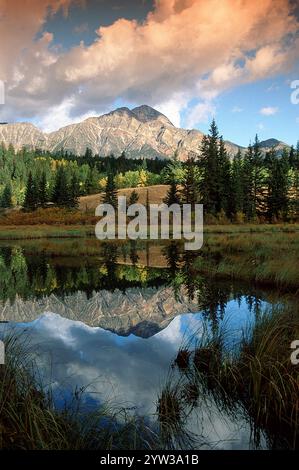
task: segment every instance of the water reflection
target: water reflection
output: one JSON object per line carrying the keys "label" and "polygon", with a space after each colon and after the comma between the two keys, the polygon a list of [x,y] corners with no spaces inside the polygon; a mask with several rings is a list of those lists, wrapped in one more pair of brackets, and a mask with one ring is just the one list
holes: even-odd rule
{"label": "water reflection", "polygon": [[[77,256],[78,245],[61,244],[54,246],[40,242],[33,248],[27,245],[0,246],[0,319],[9,323],[0,325],[0,332],[13,328],[27,335],[38,352],[39,368],[46,384],[52,384],[56,401],[60,406],[75,388],[87,387],[86,404],[93,407],[110,398],[139,413],[157,418],[156,398],[168,374],[177,374],[177,367],[169,368],[186,343],[195,345],[207,329],[215,337],[225,328],[234,342],[240,341],[243,327],[256,323],[266,305],[277,300],[273,294],[239,282],[224,281],[199,274],[193,262],[201,256],[197,253],[182,251],[180,246],[173,243],[162,246],[133,242],[124,244],[102,243],[95,248],[87,244],[85,254]],[[185,436],[200,436],[200,445],[205,448],[248,448],[251,444],[251,427],[247,420],[219,407],[207,389],[199,389],[196,380],[185,380],[188,374],[191,357],[179,357],[178,383],[183,380],[182,397],[201,412],[187,414],[188,406],[183,407],[183,415],[190,433],[181,436],[183,447]],[[158,403],[158,415],[162,421],[168,408],[167,395]]]}
{"label": "water reflection", "polygon": [[70,319],[82,321],[91,326],[100,326],[123,335],[132,333],[146,337],[153,335],[165,327],[177,314],[191,312],[202,311],[215,332],[223,317],[227,303],[232,299],[238,301],[245,297],[249,309],[254,311],[258,316],[261,300],[268,300],[265,293],[236,282],[225,282],[200,275],[194,268],[194,260],[199,257],[198,253],[181,251],[180,247],[174,243],[170,243],[166,246],[141,245],[135,242],[121,245],[110,243],[102,243],[94,256],[75,256],[72,249],[70,254],[60,246],[60,251],[67,254],[58,256],[42,245],[35,250],[34,254],[25,246],[0,247],[0,321],[32,321],[46,311],[52,311]]}

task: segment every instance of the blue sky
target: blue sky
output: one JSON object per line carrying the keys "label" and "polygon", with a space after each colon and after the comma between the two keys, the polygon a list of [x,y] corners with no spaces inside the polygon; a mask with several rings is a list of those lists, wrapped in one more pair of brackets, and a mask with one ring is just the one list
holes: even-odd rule
{"label": "blue sky", "polygon": [[6,104],[0,106],[0,121],[30,121],[46,131],[51,131],[68,124],[110,111],[118,106],[134,107],[143,104],[151,105],[167,115],[175,125],[207,131],[214,115],[220,131],[226,139],[244,146],[258,133],[261,141],[273,137],[294,145],[299,139],[299,106],[291,103],[291,81],[299,78],[298,4],[292,0],[245,0],[237,6],[232,0],[149,0],[31,0],[35,9],[30,10],[21,0],[16,0],[19,4],[18,15],[8,3],[2,19],[2,53],[0,59],[0,78],[6,84]]}
{"label": "blue sky", "polygon": [[[222,94],[216,99],[215,104],[216,109],[215,116],[219,129],[226,139],[244,146],[248,145],[249,141],[254,139],[255,133],[257,133],[261,141],[273,137],[290,144],[295,144],[299,139],[299,105],[292,104],[290,99],[292,90],[290,87],[290,81],[294,80],[296,76],[291,74],[286,76],[279,75],[270,79],[263,80],[248,84],[238,86]],[[199,127],[203,132],[207,132],[209,128],[209,120],[206,122],[202,122]],[[265,108],[273,108],[273,114],[268,115],[262,114],[261,110]],[[186,121],[186,111],[182,115],[182,124],[184,125]]]}

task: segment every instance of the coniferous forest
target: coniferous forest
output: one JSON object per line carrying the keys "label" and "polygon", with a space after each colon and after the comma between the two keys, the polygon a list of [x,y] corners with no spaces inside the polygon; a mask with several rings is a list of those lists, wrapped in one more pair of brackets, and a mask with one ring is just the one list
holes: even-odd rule
{"label": "coniferous forest", "polygon": [[144,187],[159,184],[168,184],[169,188],[164,202],[168,204],[179,203],[203,203],[207,222],[229,222],[242,223],[247,221],[260,222],[296,221],[299,217],[299,143],[295,147],[286,147],[279,154],[275,149],[265,152],[261,148],[257,135],[247,149],[240,149],[234,156],[228,153],[214,119],[208,135],[204,136],[201,147],[184,162],[179,161],[175,155],[171,160],[153,159],[130,159],[123,153],[117,157],[112,155],[107,157],[95,155],[87,148],[84,156],[77,156],[64,152],[53,154],[36,150],[23,149],[17,152],[11,145],[7,148],[2,144],[0,148],[0,208],[5,209],[20,207],[27,211],[33,211],[39,207],[46,207],[50,204],[55,206],[73,209],[77,208],[80,196],[107,192],[114,193],[121,188],[131,188]]}

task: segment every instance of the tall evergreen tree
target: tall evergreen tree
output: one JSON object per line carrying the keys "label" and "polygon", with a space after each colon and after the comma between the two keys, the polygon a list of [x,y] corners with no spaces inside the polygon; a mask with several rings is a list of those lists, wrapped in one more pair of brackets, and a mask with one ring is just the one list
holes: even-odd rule
{"label": "tall evergreen tree", "polygon": [[254,219],[257,216],[262,215],[265,211],[265,175],[264,158],[261,151],[258,138],[256,135],[254,145],[249,145],[248,149],[245,155],[243,168],[244,172],[243,174],[244,188],[244,212],[248,220]]}
{"label": "tall evergreen tree", "polygon": [[139,196],[137,192],[135,191],[137,190],[133,190],[130,195],[129,200],[129,205],[132,205],[137,203],[139,199]]}
{"label": "tall evergreen tree", "polygon": [[198,203],[199,198],[198,189],[198,181],[196,171],[196,167],[194,157],[189,156],[186,162],[185,167],[185,177],[182,186],[181,197],[182,195],[182,202],[185,204],[191,204],[192,208],[194,208],[195,204]]}
{"label": "tall evergreen tree", "polygon": [[244,207],[244,201],[243,172],[243,160],[240,148],[234,157],[233,157],[231,173],[231,199],[232,213],[235,214],[239,213],[243,213]]}
{"label": "tall evergreen tree", "polygon": [[26,187],[25,197],[23,206],[25,210],[27,210],[32,211],[36,209],[38,204],[38,188],[36,182],[36,181],[33,177],[33,176],[30,170],[29,174]]}
{"label": "tall evergreen tree", "polygon": [[39,183],[38,194],[38,200],[39,204],[44,208],[48,200],[47,191],[47,181],[46,174],[47,173],[43,172]]}
{"label": "tall evergreen tree", "polygon": [[178,192],[177,184],[174,181],[171,183],[165,198],[163,201],[163,202],[169,206],[173,204],[181,204],[181,201]]}
{"label": "tall evergreen tree", "polygon": [[242,177],[243,185],[243,210],[245,217],[246,215],[247,220],[251,220],[255,214],[255,210],[253,194],[253,149],[250,143],[244,157],[243,170],[243,179]]}
{"label": "tall evergreen tree", "polygon": [[80,187],[78,179],[75,173],[72,177],[68,193],[69,195],[67,203],[68,208],[77,208],[79,204]]}
{"label": "tall evergreen tree", "polygon": [[104,194],[103,203],[109,204],[113,206],[116,209],[118,205],[117,194],[117,190],[114,178],[114,174],[110,170],[107,177],[107,181]]}
{"label": "tall evergreen tree", "polygon": [[255,140],[253,147],[253,153],[252,166],[253,164],[252,170],[253,178],[252,182],[253,182],[252,192],[255,215],[261,215],[264,210],[264,200],[265,178],[264,161],[262,153],[260,148],[260,144],[257,134]]}
{"label": "tall evergreen tree", "polygon": [[218,170],[219,188],[219,192],[218,196],[219,198],[217,206],[218,212],[222,211],[228,216],[226,217],[231,217],[233,213],[233,204],[231,198],[232,192],[232,188],[231,165],[230,160],[224,144],[222,135],[219,140],[219,149]]}
{"label": "tall evergreen tree", "polygon": [[63,165],[59,165],[58,169],[57,169],[54,188],[52,200],[53,200],[54,204],[60,207],[67,206],[69,205],[69,186],[68,188],[66,173],[64,168]]}
{"label": "tall evergreen tree", "polygon": [[201,158],[199,162],[199,167],[201,171],[201,179],[199,187],[200,189],[201,201],[203,204],[205,213],[208,213],[216,215],[221,209],[220,194],[219,161],[219,150],[218,146],[219,136],[218,129],[214,118],[209,131],[209,135],[205,135],[203,138],[201,148]]}
{"label": "tall evergreen tree", "polygon": [[11,208],[12,206],[12,196],[11,185],[9,184],[7,184],[4,189],[2,195],[0,203],[0,206],[3,208]]}
{"label": "tall evergreen tree", "polygon": [[289,169],[289,156],[285,153],[280,159],[272,149],[269,156],[269,174],[267,184],[267,216],[270,222],[282,218],[285,220],[288,214],[288,207],[289,199],[288,201],[289,181],[288,175]]}

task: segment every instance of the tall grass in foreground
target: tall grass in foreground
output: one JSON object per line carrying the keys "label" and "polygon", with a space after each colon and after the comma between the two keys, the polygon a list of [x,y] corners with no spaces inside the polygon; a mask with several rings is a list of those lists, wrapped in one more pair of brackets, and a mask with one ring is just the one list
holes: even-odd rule
{"label": "tall grass in foreground", "polygon": [[74,403],[61,411],[56,410],[50,393],[45,393],[40,383],[32,352],[27,339],[12,334],[5,338],[6,352],[6,364],[0,366],[0,449],[42,450],[97,449],[107,450],[114,449],[143,449],[160,448],[164,445],[159,441],[158,435],[149,427],[146,419],[130,415],[124,408],[119,408],[107,405],[100,406],[97,411],[89,411],[82,408],[80,401],[80,393],[74,395]]}
{"label": "tall grass in foreground", "polygon": [[[243,332],[242,341],[229,348],[223,346],[229,342],[229,332],[219,332],[213,335],[206,332],[195,347],[185,346],[179,351],[174,365],[179,372],[179,379],[175,379],[175,373],[169,380],[161,395],[165,401],[165,393],[170,401],[172,390],[176,390],[176,406],[189,406],[190,412],[203,405],[207,397],[213,402],[219,412],[235,421],[244,420],[250,425],[252,435],[251,444],[258,449],[264,440],[268,447],[274,449],[299,449],[299,366],[292,365],[290,357],[292,351],[290,347],[292,341],[299,338],[299,312],[286,307],[275,308],[270,314],[266,312],[258,318],[254,326]],[[185,357],[189,358],[186,366]]]}

